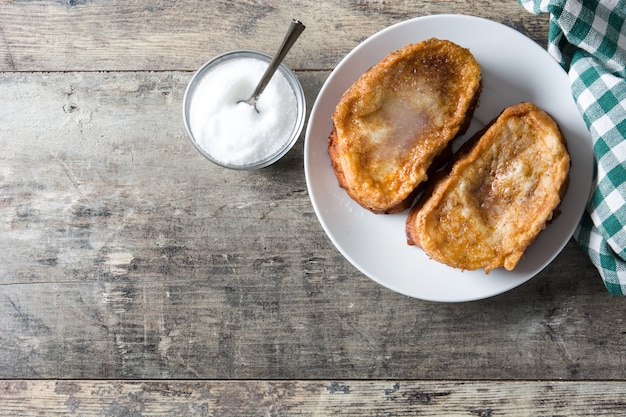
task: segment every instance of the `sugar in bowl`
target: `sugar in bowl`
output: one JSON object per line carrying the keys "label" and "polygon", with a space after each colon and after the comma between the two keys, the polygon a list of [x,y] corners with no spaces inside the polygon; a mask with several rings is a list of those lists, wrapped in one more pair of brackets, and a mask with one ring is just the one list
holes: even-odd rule
{"label": "sugar in bowl", "polygon": [[246,50],[231,51],[211,59],[197,70],[188,84],[183,101],[183,119],[187,136],[200,153],[217,165],[236,170],[254,170],[273,164],[286,154],[296,142],[303,128],[306,114],[306,105],[303,90],[296,76],[282,61],[286,53],[305,27],[299,22],[294,20],[279,52],[273,58],[261,52]]}

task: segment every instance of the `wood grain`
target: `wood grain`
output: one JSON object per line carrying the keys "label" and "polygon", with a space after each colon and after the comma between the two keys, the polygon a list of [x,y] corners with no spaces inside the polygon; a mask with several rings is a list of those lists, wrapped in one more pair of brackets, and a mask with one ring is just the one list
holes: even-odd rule
{"label": "wood grain", "polygon": [[0,71],[115,71],[194,70],[211,57],[233,49],[256,49],[268,53],[275,53],[292,17],[302,20],[308,28],[285,60],[287,64],[296,69],[321,70],[332,69],[342,57],[363,40],[389,25],[419,16],[448,13],[468,14],[500,21],[526,34],[544,46],[547,41],[547,16],[537,17],[523,10],[515,0],[431,1],[417,3],[413,1],[289,1],[271,0],[262,2],[221,0],[207,1],[196,0],[180,1],[124,1],[45,0],[36,2],[0,1]]}
{"label": "wood grain", "polygon": [[625,299],[608,295],[595,268],[573,240],[550,265],[527,284],[499,296],[471,303],[443,304],[420,301],[391,292],[363,276],[334,248],[317,220],[308,196],[303,169],[303,137],[281,162],[257,172],[234,172],[216,168],[201,157],[184,136],[181,117],[181,97],[194,69],[220,52],[244,47],[273,53],[292,17],[304,21],[308,29],[286,59],[303,84],[309,109],[333,67],[356,45],[382,28],[415,17],[441,13],[462,13],[490,18],[515,28],[545,46],[549,18],[528,13],[514,0],[430,1],[173,1],[3,0],[0,9],[0,415],[127,415],[234,416],[416,415],[623,415],[626,373]]}
{"label": "wood grain", "polygon": [[0,382],[0,416],[34,416],[101,415],[111,417],[144,416],[178,416],[182,417],[217,416],[223,417],[270,416],[415,416],[476,416],[480,417],[503,416],[621,416],[625,415],[626,382],[505,381],[494,383],[476,381],[366,381],[344,380],[281,381],[149,381],[15,380]]}
{"label": "wood grain", "polygon": [[[232,172],[215,167],[202,158],[188,142],[181,129],[180,101],[190,74],[177,72],[111,72],[99,73],[0,74],[0,99],[3,151],[0,155],[0,179],[2,194],[0,234],[1,295],[0,376],[11,378],[343,378],[423,378],[624,379],[626,305],[622,299],[608,296],[595,269],[573,241],[545,271],[525,285],[499,297],[471,303],[447,305],[419,301],[393,293],[364,277],[341,256],[325,235],[309,202],[302,165],[303,140],[277,165],[257,172]],[[328,72],[298,72],[310,104]]]}

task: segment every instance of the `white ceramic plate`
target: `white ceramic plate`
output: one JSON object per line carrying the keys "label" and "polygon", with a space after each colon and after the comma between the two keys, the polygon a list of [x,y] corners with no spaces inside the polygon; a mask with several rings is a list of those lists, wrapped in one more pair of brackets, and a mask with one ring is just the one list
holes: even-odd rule
{"label": "white ceramic plate", "polygon": [[[305,139],[305,171],[308,190],[315,211],[322,226],[333,243],[346,259],[371,279],[396,292],[424,300],[451,302],[476,300],[499,294],[518,286],[534,276],[553,260],[570,239],[580,219],[590,192],[593,174],[594,162],[590,136],[572,98],[567,75],[552,57],[536,43],[513,29],[492,21],[464,15],[434,15],[405,21],[387,28],[362,42],[339,63],[322,88],[311,112]],[[389,52],[431,37],[450,40],[470,50],[481,65],[484,84],[478,107],[466,136],[470,136],[508,106],[524,101],[534,102],[553,116],[560,126],[567,141],[572,161],[569,189],[561,204],[561,214],[539,235],[513,272],[499,268],[486,275],[483,270],[465,271],[454,269],[431,260],[420,249],[406,245],[404,224],[407,212],[391,215],[375,215],[360,207],[339,187],[327,153],[327,139],[332,127],[331,115],[343,92],[364,72]]]}

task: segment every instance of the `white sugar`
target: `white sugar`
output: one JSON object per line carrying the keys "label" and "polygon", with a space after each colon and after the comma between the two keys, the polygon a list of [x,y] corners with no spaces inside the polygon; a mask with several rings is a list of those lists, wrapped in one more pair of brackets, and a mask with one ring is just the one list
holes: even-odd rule
{"label": "white sugar", "polygon": [[296,97],[287,79],[280,71],[276,72],[259,98],[257,105],[258,112],[250,105],[238,101],[248,99],[268,66],[267,62],[253,58],[239,58],[224,62],[206,74],[200,81],[192,97],[189,112],[189,121],[190,129],[197,143],[201,147],[218,162],[229,165],[249,165],[263,160],[279,152],[290,138],[297,120],[297,106]]}

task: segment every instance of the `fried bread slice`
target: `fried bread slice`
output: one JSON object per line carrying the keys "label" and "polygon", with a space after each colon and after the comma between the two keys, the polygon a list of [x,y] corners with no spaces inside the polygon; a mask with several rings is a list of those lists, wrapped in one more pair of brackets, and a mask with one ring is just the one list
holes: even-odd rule
{"label": "fried bread slice", "polygon": [[408,243],[420,246],[430,258],[450,266],[466,270],[484,269],[486,273],[501,266],[508,270],[513,270],[527,248],[552,218],[568,186],[570,160],[565,141],[556,123],[549,115],[532,103],[521,103],[505,109],[496,120],[462,147],[448,174],[434,184],[410,211],[406,224]]}
{"label": "fried bread slice", "polygon": [[375,213],[391,213],[408,209],[413,202],[416,188],[427,179],[429,169],[434,161],[449,145],[451,140],[465,131],[468,127],[482,87],[480,66],[468,50],[452,42],[435,38],[406,46],[389,54],[366,72],[343,94],[332,117],[333,129],[328,140],[328,152],[340,186],[359,204]]}

